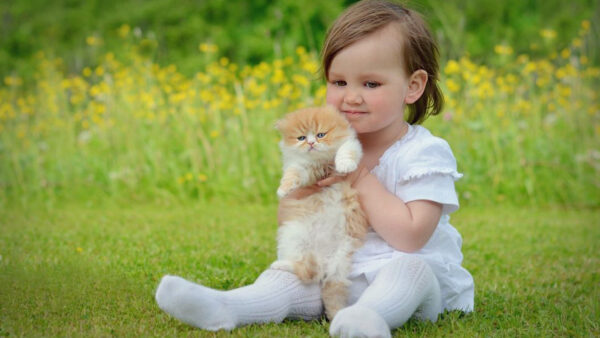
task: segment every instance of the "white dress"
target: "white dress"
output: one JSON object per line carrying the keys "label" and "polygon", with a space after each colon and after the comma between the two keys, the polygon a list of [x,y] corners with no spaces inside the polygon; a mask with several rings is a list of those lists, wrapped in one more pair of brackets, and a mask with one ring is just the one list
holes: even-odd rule
{"label": "white dress", "polygon": [[450,310],[472,311],[474,304],[474,283],[471,275],[461,264],[463,257],[461,250],[462,238],[458,232],[449,222],[449,214],[458,209],[459,203],[453,182],[463,176],[457,172],[456,161],[449,146],[445,140],[434,136],[425,128],[419,125],[409,126],[407,134],[385,151],[376,167],[371,171],[386,188],[405,202],[417,200],[427,200],[434,201],[443,205],[442,215],[439,223],[431,237],[423,248],[413,253],[406,253],[396,250],[390,246],[376,233],[371,229],[367,236],[364,246],[357,250],[353,257],[353,269],[349,278],[353,279],[363,275],[369,284],[373,281],[379,269],[396,257],[410,254],[420,256],[430,265],[440,284],[443,308]]}

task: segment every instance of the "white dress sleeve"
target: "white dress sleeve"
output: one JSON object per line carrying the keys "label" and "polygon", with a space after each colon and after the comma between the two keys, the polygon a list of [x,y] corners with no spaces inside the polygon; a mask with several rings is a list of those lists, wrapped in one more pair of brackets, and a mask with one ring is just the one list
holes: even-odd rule
{"label": "white dress sleeve", "polygon": [[429,135],[413,143],[406,153],[396,158],[395,172],[396,176],[394,189],[397,196],[405,202],[420,200],[430,200],[443,205],[443,214],[449,214],[458,209],[459,203],[454,184],[463,175],[457,172],[456,160],[447,142],[443,139]]}

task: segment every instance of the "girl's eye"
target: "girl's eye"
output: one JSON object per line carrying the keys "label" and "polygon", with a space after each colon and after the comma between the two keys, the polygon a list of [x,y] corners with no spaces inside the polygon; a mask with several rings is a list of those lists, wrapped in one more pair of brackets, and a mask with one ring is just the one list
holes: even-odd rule
{"label": "girl's eye", "polygon": [[306,139],[306,136],[299,136],[297,139],[300,141],[302,141]]}
{"label": "girl's eye", "polygon": [[365,83],[365,86],[368,88],[376,88],[380,86],[380,83],[375,82],[371,81],[369,81]]}
{"label": "girl's eye", "polygon": [[337,80],[332,82],[334,85],[339,87],[346,86],[346,81],[341,80]]}
{"label": "girl's eye", "polygon": [[315,136],[317,136],[317,138],[321,138],[325,137],[326,133],[319,133]]}

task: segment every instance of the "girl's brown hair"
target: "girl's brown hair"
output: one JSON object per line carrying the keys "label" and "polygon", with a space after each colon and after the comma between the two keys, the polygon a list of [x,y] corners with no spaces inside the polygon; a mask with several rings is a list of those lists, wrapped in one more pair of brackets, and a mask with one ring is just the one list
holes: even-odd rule
{"label": "girl's brown hair", "polygon": [[434,40],[426,24],[419,14],[398,4],[382,0],[363,0],[351,6],[341,14],[328,31],[321,54],[323,75],[328,81],[330,65],[338,52],[368,35],[392,23],[398,23],[401,30],[401,35],[403,43],[402,49],[404,62],[403,66],[408,75],[420,69],[425,70],[429,76],[423,95],[414,103],[409,105],[409,110],[407,121],[412,124],[422,123],[430,115],[438,115],[442,109],[444,101],[442,93],[438,85],[439,68],[438,63],[438,50]]}

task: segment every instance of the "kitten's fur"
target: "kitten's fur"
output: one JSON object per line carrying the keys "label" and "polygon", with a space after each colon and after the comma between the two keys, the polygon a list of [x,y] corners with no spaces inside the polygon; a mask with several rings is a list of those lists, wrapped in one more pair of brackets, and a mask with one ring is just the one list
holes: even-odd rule
{"label": "kitten's fur", "polygon": [[[322,290],[322,297],[327,317],[331,320],[338,310],[346,306],[349,281],[347,277],[351,270],[352,254],[362,244],[368,225],[364,214],[359,204],[357,192],[345,181],[334,184],[300,200],[290,198],[281,200],[281,214],[284,215],[278,231],[278,260],[270,267],[294,272],[304,283],[320,282]],[[329,106],[303,109],[287,115],[275,125],[282,135],[280,146],[283,156],[283,174],[278,192],[279,197],[283,197],[296,188],[311,185],[333,172],[348,173],[356,170],[362,155],[362,149],[354,131],[344,117],[334,108]]]}

